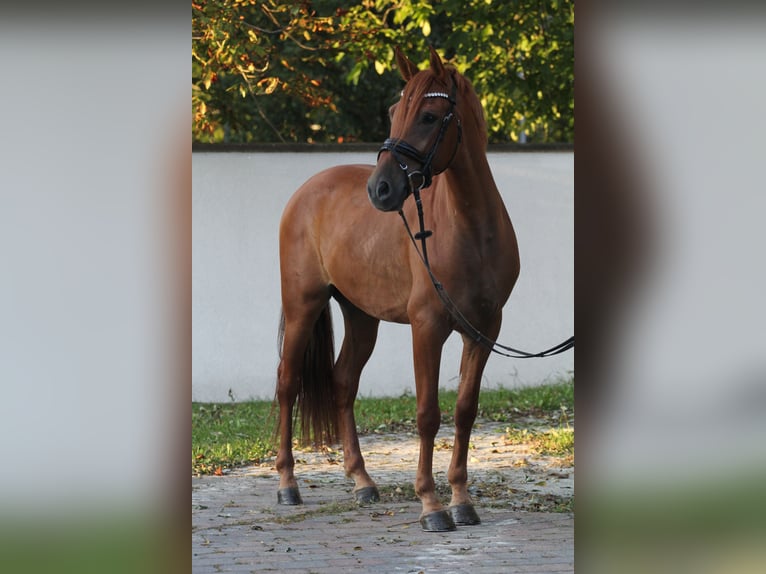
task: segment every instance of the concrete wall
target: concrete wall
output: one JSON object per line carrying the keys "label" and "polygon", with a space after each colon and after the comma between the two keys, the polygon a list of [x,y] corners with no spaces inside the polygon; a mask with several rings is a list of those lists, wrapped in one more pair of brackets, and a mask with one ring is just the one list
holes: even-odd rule
{"label": "concrete wall", "polygon": [[[193,153],[193,399],[197,401],[230,401],[229,391],[236,400],[273,397],[278,359],[276,337],[280,310],[278,252],[278,224],[284,205],[292,193],[311,175],[332,165],[375,162],[375,152],[319,153]],[[573,183],[574,155],[570,152],[489,152],[489,161],[519,238],[522,267],[520,278],[505,307],[500,343],[537,353],[573,335],[573,210]],[[363,374],[359,396],[397,395],[414,389],[409,326],[381,323],[377,347]],[[543,359],[513,359],[492,355],[486,368],[484,387],[534,385],[550,381],[574,369],[574,352]],[[453,334],[444,348],[440,387],[456,387],[461,346],[459,335]],[[343,325],[338,307],[334,304],[337,349],[342,339]]]}

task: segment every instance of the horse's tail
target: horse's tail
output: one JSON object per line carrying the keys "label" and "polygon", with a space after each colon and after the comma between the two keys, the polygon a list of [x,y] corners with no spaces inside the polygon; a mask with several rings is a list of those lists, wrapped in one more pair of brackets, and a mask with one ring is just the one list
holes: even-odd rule
{"label": "horse's tail", "polygon": [[[329,302],[323,309],[314,325],[311,337],[304,353],[300,384],[293,419],[294,429],[300,420],[300,429],[299,439],[302,444],[330,444],[337,443],[339,439],[338,417],[333,386],[333,370],[335,358],[333,327]],[[279,347],[281,356],[282,342],[284,335],[285,319],[282,313],[279,330]]]}

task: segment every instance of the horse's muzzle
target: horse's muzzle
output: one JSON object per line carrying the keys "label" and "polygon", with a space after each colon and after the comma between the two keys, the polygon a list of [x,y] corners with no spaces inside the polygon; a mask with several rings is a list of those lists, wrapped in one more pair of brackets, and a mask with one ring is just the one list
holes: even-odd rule
{"label": "horse's muzzle", "polygon": [[387,212],[400,210],[405,200],[409,194],[409,189],[405,180],[405,185],[396,185],[385,177],[378,176],[374,173],[369,179],[367,185],[367,190],[370,201],[375,208],[381,211]]}

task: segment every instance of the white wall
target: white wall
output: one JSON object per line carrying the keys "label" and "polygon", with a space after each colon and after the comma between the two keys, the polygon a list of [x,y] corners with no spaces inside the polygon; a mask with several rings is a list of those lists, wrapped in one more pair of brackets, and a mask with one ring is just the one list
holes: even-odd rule
{"label": "white wall", "polygon": [[[193,401],[229,401],[229,389],[237,400],[273,397],[278,359],[276,337],[280,310],[278,252],[278,225],[283,207],[292,193],[311,175],[331,165],[375,162],[375,153],[196,153],[193,158]],[[517,232],[521,254],[522,273],[505,308],[500,343],[535,352],[548,348],[574,334],[573,304],[574,156],[571,152],[529,153],[498,152],[489,154],[490,164]],[[376,349],[361,378],[360,396],[398,395],[406,391],[414,391],[409,326],[381,323]],[[513,359],[492,355],[485,371],[484,387],[534,385],[549,381],[574,369],[573,350],[555,357],[540,359]],[[444,348],[440,387],[456,387],[460,353],[460,338],[454,333]],[[340,347],[344,324],[335,303],[336,349]]]}

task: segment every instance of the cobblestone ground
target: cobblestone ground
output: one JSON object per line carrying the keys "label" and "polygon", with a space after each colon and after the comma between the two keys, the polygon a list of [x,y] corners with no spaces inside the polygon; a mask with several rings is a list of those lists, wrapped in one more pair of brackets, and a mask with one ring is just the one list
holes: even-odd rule
{"label": "cobblestone ground", "polygon": [[[368,435],[360,439],[367,467],[381,489],[381,501],[363,508],[353,503],[352,484],[343,474],[342,454],[328,449],[322,452],[296,451],[296,470],[304,501],[303,506],[289,507],[276,505],[277,475],[271,464],[241,468],[224,475],[192,478],[192,560],[194,573],[241,572],[300,572],[333,573],[351,571],[423,573],[468,572],[472,573],[519,572],[557,573],[574,571],[574,516],[572,510],[574,475],[571,460],[535,455],[518,446],[506,444],[502,432],[504,425],[478,423],[474,429],[469,467],[470,490],[483,523],[446,533],[423,533],[418,522],[420,506],[412,490],[418,450],[417,438],[410,434]],[[451,453],[450,428],[441,429],[434,458],[435,477],[444,503],[450,499],[446,471]]]}

